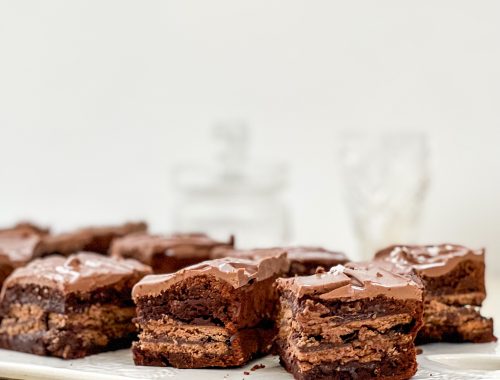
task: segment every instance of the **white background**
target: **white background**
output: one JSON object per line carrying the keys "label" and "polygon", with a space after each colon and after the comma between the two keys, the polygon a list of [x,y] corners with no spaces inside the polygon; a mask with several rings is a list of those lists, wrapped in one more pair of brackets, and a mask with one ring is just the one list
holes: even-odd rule
{"label": "white background", "polygon": [[293,211],[294,241],[317,244],[353,251],[353,238],[340,192],[342,186],[335,160],[335,141],[340,130],[356,127],[386,129],[405,128],[426,130],[432,141],[432,184],[422,217],[421,242],[454,242],[487,247],[491,270],[500,268],[500,155],[500,1],[275,1],[269,0],[229,1],[13,1],[0,0],[0,225],[22,218],[31,218],[63,229],[87,223],[119,222],[126,218],[147,218],[157,231],[171,228],[172,189],[168,178],[172,164],[208,156],[209,126],[216,120],[238,117],[248,121],[253,127],[254,156],[287,161],[291,169],[288,198]]}

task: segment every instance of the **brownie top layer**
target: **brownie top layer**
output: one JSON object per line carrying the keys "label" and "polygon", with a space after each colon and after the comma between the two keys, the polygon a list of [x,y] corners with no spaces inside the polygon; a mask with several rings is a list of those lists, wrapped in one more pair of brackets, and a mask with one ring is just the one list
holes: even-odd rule
{"label": "brownie top layer", "polygon": [[239,288],[248,284],[254,281],[262,281],[276,275],[283,273],[289,267],[285,255],[262,258],[259,260],[251,260],[230,257],[210,260],[184,268],[177,272],[168,274],[146,276],[138,283],[134,286],[132,294],[134,299],[146,296],[155,296],[160,295],[163,291],[168,290],[171,286],[188,278],[198,276],[213,276],[221,280],[226,282],[235,288]]}
{"label": "brownie top layer", "polygon": [[265,258],[287,256],[287,251],[283,248],[271,248],[243,249],[233,249],[215,248],[211,254],[211,258],[215,259],[229,257],[251,260],[260,260]]}
{"label": "brownie top layer", "polygon": [[473,250],[463,246],[451,244],[443,244],[439,245],[399,245],[391,246],[376,253],[374,260],[388,262],[392,265],[394,270],[399,273],[408,273],[414,270],[423,275],[431,277],[436,277],[444,275],[451,271],[460,263],[464,261],[471,260],[484,262],[484,249]]}
{"label": "brownie top layer", "polygon": [[147,230],[147,224],[143,222],[129,222],[121,225],[111,226],[102,226],[81,228],[74,231],[66,232],[58,234],[44,236],[39,248],[38,249],[40,255],[44,255],[54,253],[58,253],[67,254],[77,252],[81,250],[88,244],[92,243],[93,240],[102,237],[121,237],[133,233]]}
{"label": "brownie top layer", "polygon": [[178,257],[186,257],[195,256],[201,253],[208,255],[210,251],[217,247],[224,249],[234,247],[234,238],[232,237],[226,242],[217,241],[202,233],[178,233],[164,236],[162,235],[154,235],[143,233],[138,233],[121,238],[114,241],[111,248],[111,255],[116,256],[131,256],[145,263],[151,263],[152,257],[156,254],[163,253],[167,256]]}
{"label": "brownie top layer", "polygon": [[22,233],[42,235],[47,235],[50,231],[48,228],[40,226],[30,222],[20,222],[13,226],[0,229],[0,235],[6,233]]}
{"label": "brownie top layer", "polygon": [[315,247],[300,246],[296,247],[291,247],[285,248],[287,252],[289,260],[292,261],[305,263],[313,261],[318,262],[324,261],[325,262],[333,262],[344,263],[348,261],[348,260],[344,253],[336,251],[332,251],[321,247]]}
{"label": "brownie top layer", "polygon": [[23,265],[32,259],[36,249],[41,241],[41,237],[37,234],[24,229],[20,230],[16,230],[5,230],[0,233],[0,264],[6,264],[15,267]]}
{"label": "brownie top layer", "polygon": [[381,295],[392,298],[399,299],[409,299],[422,300],[422,286],[411,279],[402,275],[395,274],[374,265],[368,265],[349,263],[349,267],[338,265],[331,268],[330,271],[308,276],[298,276],[293,278],[283,279],[278,279],[278,284],[281,290],[289,290],[293,292],[297,298],[301,298],[305,296],[313,296],[325,300],[345,299],[349,300],[371,298]]}
{"label": "brownie top layer", "polygon": [[89,292],[102,287],[112,285],[131,276],[151,274],[151,269],[135,260],[129,259],[116,259],[89,252],[81,252],[67,257],[56,255],[34,260],[26,266],[16,269],[6,280],[4,284],[4,290],[15,285],[36,285],[59,289],[62,293]]}

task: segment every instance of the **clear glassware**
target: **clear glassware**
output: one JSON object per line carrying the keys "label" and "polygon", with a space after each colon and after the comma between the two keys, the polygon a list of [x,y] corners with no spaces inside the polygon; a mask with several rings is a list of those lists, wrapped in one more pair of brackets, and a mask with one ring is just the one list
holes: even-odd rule
{"label": "clear glassware", "polygon": [[363,132],[346,132],[340,136],[339,159],[346,202],[350,213],[361,259],[371,259],[376,250],[391,244],[413,242],[416,237],[421,210],[429,184],[429,170],[428,166],[429,154],[427,136],[422,132],[385,132],[381,133]]}
{"label": "clear glassware", "polygon": [[174,227],[177,231],[186,232],[198,231],[207,233],[214,237],[225,238],[230,234],[236,234],[238,247],[267,246],[286,244],[289,237],[288,210],[283,198],[283,192],[286,186],[287,168],[277,163],[256,163],[249,156],[249,129],[244,123],[232,121],[218,124],[213,127],[213,144],[216,148],[215,159],[211,162],[185,164],[177,167],[174,171],[174,185],[177,193],[174,214]]}

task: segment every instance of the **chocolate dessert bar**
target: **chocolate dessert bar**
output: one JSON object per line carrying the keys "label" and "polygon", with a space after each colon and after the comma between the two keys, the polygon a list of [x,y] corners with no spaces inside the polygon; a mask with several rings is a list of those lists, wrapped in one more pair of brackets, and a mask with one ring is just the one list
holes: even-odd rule
{"label": "chocolate dessert bar", "polygon": [[140,222],[135,223],[126,223],[122,225],[97,227],[89,227],[80,229],[70,232],[45,236],[41,242],[37,249],[37,256],[44,257],[53,254],[57,254],[65,256],[82,251],[88,251],[103,254],[107,254],[111,244],[114,239],[134,233],[147,231],[147,227],[146,223]]}
{"label": "chocolate dessert bar", "polygon": [[234,239],[232,236],[228,242],[219,242],[201,233],[163,235],[153,235],[142,233],[144,234],[133,234],[120,239],[116,239],[113,243],[110,251],[112,256],[129,258],[133,258],[151,266],[154,272],[159,274],[166,273],[171,273],[188,266],[210,259],[212,251],[217,248],[221,250],[229,249],[234,246]]}
{"label": "chocolate dessert bar", "polygon": [[348,262],[348,258],[342,252],[332,251],[319,247],[287,247],[287,254],[290,265],[289,276],[293,276],[298,275],[298,276],[311,275],[315,273],[319,267],[326,269],[327,271],[332,267],[340,264],[344,264]]}
{"label": "chocolate dessert bar", "polygon": [[26,266],[15,270],[4,283],[0,299],[0,348],[25,352],[40,355],[60,357],[66,359],[80,358],[92,354],[104,351],[128,347],[137,333],[132,320],[135,316],[135,309],[131,297],[131,288],[145,275],[151,273],[150,268],[134,260],[119,260],[92,253],[78,253],[66,258],[58,255],[35,260]]}
{"label": "chocolate dessert bar", "polygon": [[222,250],[215,249],[212,254],[212,258],[233,257],[244,258],[254,260],[264,257],[268,257],[285,253],[289,262],[289,269],[285,276],[306,275],[310,275],[315,273],[317,269],[321,267],[327,270],[336,265],[348,262],[347,256],[340,252],[331,251],[318,247],[312,247],[299,246],[295,247],[289,247],[262,249],[240,250],[230,250],[226,249]]}
{"label": "chocolate dessert bar", "polygon": [[450,244],[420,246],[414,245],[399,245],[389,247],[375,254],[375,261],[386,266],[391,270],[397,273],[414,273],[420,278],[425,287],[424,324],[417,337],[417,343],[440,342],[490,342],[496,340],[493,334],[493,319],[482,317],[479,309],[486,296],[484,277],[485,273],[484,250],[472,250],[462,246]]}
{"label": "chocolate dessert bar", "polygon": [[41,241],[44,232],[36,229],[32,229],[31,226],[23,225],[24,226],[18,225],[16,227],[7,229],[0,230],[0,286],[7,277],[14,269],[24,265],[30,261],[34,256],[35,252]]}
{"label": "chocolate dessert bar", "polygon": [[171,274],[147,276],[133,288],[133,297],[137,307],[137,323],[140,329],[139,340],[133,344],[134,361],[137,365],[160,366],[171,366],[180,368],[231,367],[244,364],[252,358],[269,352],[275,331],[273,320],[277,298],[276,288],[272,285],[279,274],[287,268],[286,259],[282,256],[267,258],[257,261],[233,258],[226,258],[207,261],[191,266]]}
{"label": "chocolate dessert bar", "polygon": [[277,280],[280,297],[280,308],[277,319],[279,331],[276,341],[276,348],[283,366],[298,379],[408,379],[416,372],[417,364],[414,340],[418,330],[422,326],[423,294],[421,285],[407,277],[389,272],[376,266],[364,266],[350,263],[348,267],[340,265],[333,267],[328,272]]}

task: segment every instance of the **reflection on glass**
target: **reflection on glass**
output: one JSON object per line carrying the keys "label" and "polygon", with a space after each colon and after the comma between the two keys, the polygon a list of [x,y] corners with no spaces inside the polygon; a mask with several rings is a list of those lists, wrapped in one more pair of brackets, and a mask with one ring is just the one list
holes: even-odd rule
{"label": "reflection on glass", "polygon": [[346,201],[352,220],[361,258],[369,259],[377,249],[395,243],[410,242],[416,238],[417,227],[422,204],[426,194],[429,182],[428,163],[428,146],[426,137],[423,133],[413,132],[388,132],[378,134],[357,132],[341,134],[340,141],[339,157]]}

